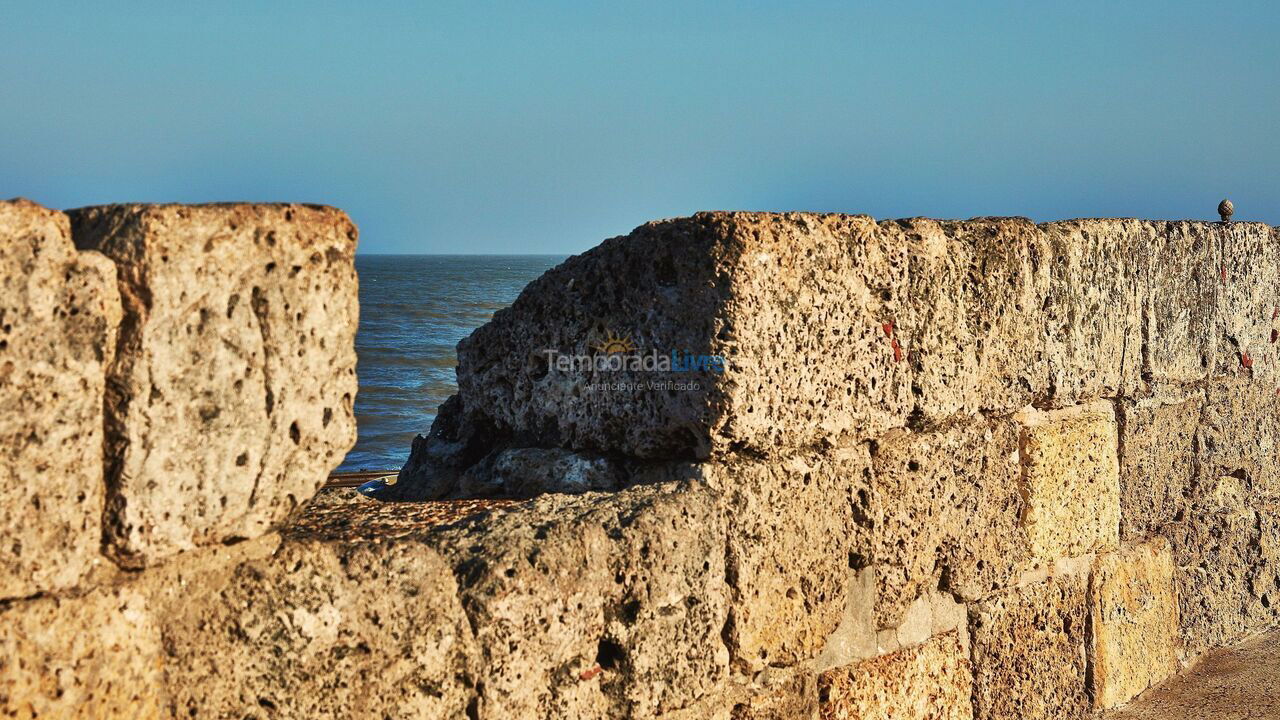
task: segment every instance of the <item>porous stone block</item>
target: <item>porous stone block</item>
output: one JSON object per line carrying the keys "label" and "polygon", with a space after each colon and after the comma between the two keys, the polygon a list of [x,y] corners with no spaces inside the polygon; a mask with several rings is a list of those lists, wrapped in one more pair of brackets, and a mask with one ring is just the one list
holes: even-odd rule
{"label": "porous stone block", "polygon": [[124,310],[118,350],[109,368],[106,401],[107,506],[105,535],[112,553],[121,563],[139,567],[196,546],[261,535],[314,493],[355,441],[352,401],[356,390],[354,339],[358,311],[356,278],[353,263],[357,229],[341,211],[315,205],[120,205],[69,211],[76,246],[100,251],[115,260]]}
{"label": "porous stone block", "polygon": [[1022,424],[1021,449],[1026,506],[1024,522],[1032,553],[1036,558],[1050,562],[1061,557],[1073,557],[1117,546],[1119,531],[1119,472],[1115,412],[1110,402],[1100,401],[1057,411],[1026,410],[1018,417]]}
{"label": "porous stone block", "polygon": [[1244,481],[1249,496],[1242,496],[1236,507],[1242,510],[1252,497],[1280,498],[1280,399],[1276,388],[1245,377],[1218,378],[1206,386],[1204,410],[1197,433],[1202,474],[1208,479],[1225,476],[1234,476]]}
{"label": "porous stone block", "polygon": [[723,693],[730,658],[720,634],[726,623],[725,530],[715,494],[700,484],[666,483],[637,487],[614,494],[546,495],[518,507],[437,531],[426,538],[446,557],[458,579],[463,606],[476,636],[484,674],[477,686],[477,716],[488,719],[542,717],[615,718],[671,714]]}
{"label": "porous stone block", "polygon": [[754,672],[768,665],[788,665],[817,656],[827,638],[838,626],[844,612],[849,568],[870,552],[869,494],[870,464],[866,449],[860,446],[827,454],[802,454],[783,461],[732,460],[696,465],[703,481],[720,493],[727,535],[726,571],[730,588],[730,621],[724,632],[736,666]]}
{"label": "porous stone block", "polygon": [[1151,232],[1138,262],[1141,268],[1144,344],[1146,351],[1144,373],[1152,383],[1189,383],[1204,380],[1210,374],[1210,351],[1216,340],[1219,292],[1224,285],[1219,251],[1221,230],[1214,224],[1194,222],[1147,222]]}
{"label": "porous stone block", "polygon": [[133,587],[98,589],[84,596],[39,599],[15,602],[0,610],[0,716],[20,718],[73,717],[150,719],[167,717],[161,658],[161,633],[147,605],[146,596]]}
{"label": "porous stone block", "polygon": [[1203,407],[1203,391],[1197,390],[1190,393],[1155,399],[1118,401],[1120,537],[1125,540],[1138,540],[1158,532],[1163,525],[1176,519],[1187,510],[1187,489],[1196,481],[1198,442],[1196,436]]}
{"label": "porous stone block", "polygon": [[1051,240],[1026,218],[982,218],[964,222],[915,218],[878,223],[875,229],[877,240],[902,255],[906,271],[901,283],[878,267],[860,266],[870,287],[882,290],[880,313],[892,326],[891,337],[880,341],[900,347],[911,387],[913,422],[931,423],[986,409],[1012,410],[1049,391],[1049,366],[1045,355],[1043,298],[1050,290],[1050,266],[1042,260],[1052,256]]}
{"label": "porous stone block", "polygon": [[450,569],[434,550],[417,540],[360,544],[298,540],[285,543],[273,555],[238,565],[212,583],[207,577],[198,592],[162,614],[165,675],[174,717],[240,717],[249,707],[280,718],[347,717],[403,717],[440,719],[464,717],[473,698],[477,674],[475,645]]}
{"label": "porous stone block", "polygon": [[970,630],[973,647],[974,687],[974,717],[983,720],[1054,720],[1089,717],[1092,708],[1087,689],[1085,642],[1087,613],[1086,582],[1081,576],[1063,576],[1017,588],[977,605],[970,613]]}
{"label": "porous stone block", "polygon": [[1050,223],[1039,226],[1051,246],[1047,258],[1051,276],[1049,292],[1041,299],[1045,314],[1045,335],[1049,382],[1055,404],[1068,405],[1136,389],[1141,381],[1143,341],[1141,323],[1141,261],[1155,232],[1150,222],[1131,219],[1087,219]]}
{"label": "porous stone block", "polygon": [[1200,483],[1184,517],[1167,525],[1164,531],[1170,540],[1174,559],[1182,643],[1189,658],[1209,649],[1230,644],[1247,633],[1250,610],[1256,599],[1252,583],[1261,559],[1261,534],[1257,514],[1245,507],[1246,488],[1243,479],[1233,476],[1205,477]]}
{"label": "porous stone block", "polygon": [[968,720],[974,716],[970,698],[973,680],[968,651],[954,632],[934,637],[921,645],[825,672],[819,676],[820,717],[824,720],[857,720],[863,718],[891,718],[906,720]]}
{"label": "porous stone block", "polygon": [[[1271,347],[1271,263],[1254,261],[1278,252],[1271,228],[1256,224],[1175,223],[1124,219],[1076,220],[1036,225],[1020,218],[982,218],[961,222],[914,219],[876,222],[866,216],[705,212],[690,218],[651,223],[568,261],[531,284],[513,306],[460,344],[459,391],[469,407],[527,445],[622,453],[646,458],[698,458],[746,448],[765,455],[850,438],[873,438],[891,428],[941,423],[958,414],[1011,412],[1027,404],[1060,408],[1105,397],[1142,395],[1148,382],[1196,382],[1230,368],[1269,383]],[[593,355],[613,335],[643,355],[718,356],[726,362],[724,373],[677,373],[568,367],[555,358]],[[610,382],[643,385],[656,379],[664,388],[621,393],[598,390]],[[695,380],[688,389],[672,390],[666,381]]]}
{"label": "porous stone block", "polygon": [[1104,709],[1119,706],[1178,670],[1178,613],[1172,556],[1167,540],[1159,539],[1103,555],[1096,562],[1090,580],[1090,602],[1091,624],[1090,652],[1091,685],[1096,706]]}
{"label": "porous stone block", "polygon": [[917,598],[940,587],[969,600],[981,598],[1009,584],[1028,551],[1027,535],[1019,525],[1024,505],[1020,492],[1020,467],[1018,461],[1019,426],[1008,420],[974,420],[927,432],[893,431],[878,439],[873,459],[874,556],[879,587],[876,616],[880,628],[897,627],[906,609]]}
{"label": "porous stone block", "polygon": [[103,501],[102,447],[104,364],[112,357],[121,308],[112,263],[97,253],[76,253],[65,216],[24,200],[0,202],[0,562],[0,599],[28,596],[72,586],[89,570],[99,555]]}
{"label": "porous stone block", "polygon": [[1272,331],[1280,328],[1280,318],[1276,315],[1280,305],[1275,288],[1280,285],[1280,245],[1269,226],[1261,223],[1234,222],[1212,227],[1209,240],[1220,263],[1215,308],[1215,330],[1210,348],[1210,369],[1212,376],[1237,376],[1246,377],[1271,389],[1273,393],[1280,379],[1280,345],[1272,341]]}
{"label": "porous stone block", "polygon": [[[914,411],[927,419],[983,409],[1015,409],[1047,389],[1039,301],[1048,286],[1048,271],[1039,259],[1049,252],[1041,232],[1024,218],[945,222],[920,219],[877,223],[866,216],[705,212],[690,218],[652,223],[569,260],[529,285],[513,305],[459,344],[459,391],[468,406],[492,419],[497,428],[535,445],[618,452],[646,458],[703,458],[717,451],[746,447],[769,455],[846,436],[867,438],[903,424]],[[569,368],[555,357],[591,356],[610,335],[623,337],[641,354],[722,357],[726,371],[690,373]],[[602,382],[643,384],[661,382],[664,389],[622,394],[597,390]],[[664,383],[693,380],[694,388],[672,391]]]}

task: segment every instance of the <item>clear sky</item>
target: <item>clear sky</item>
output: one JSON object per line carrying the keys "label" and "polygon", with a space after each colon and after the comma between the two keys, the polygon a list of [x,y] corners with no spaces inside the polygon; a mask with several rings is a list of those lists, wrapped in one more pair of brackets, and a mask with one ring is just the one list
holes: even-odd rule
{"label": "clear sky", "polygon": [[1272,2],[662,2],[297,2],[43,2],[0,7],[0,197],[22,195],[57,208],[116,201],[289,200],[323,202],[345,208],[362,228],[362,252],[575,253],[648,220],[707,209],[814,210],[905,216],[1026,215],[1038,220],[1100,215],[1213,218],[1217,200],[1230,195],[1241,219],[1280,221],[1280,4]]}

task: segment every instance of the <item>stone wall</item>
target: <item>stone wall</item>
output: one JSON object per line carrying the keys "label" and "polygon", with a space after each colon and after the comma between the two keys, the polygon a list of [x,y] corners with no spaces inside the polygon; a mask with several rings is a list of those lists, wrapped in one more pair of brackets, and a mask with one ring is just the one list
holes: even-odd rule
{"label": "stone wall", "polygon": [[[560,510],[547,498],[427,536],[455,571],[485,678],[474,685],[478,717],[876,717],[1085,718],[1122,705],[1208,650],[1278,624],[1277,443],[1280,236],[1266,224],[1083,220],[1037,225],[1023,219],[877,221],[844,215],[717,213],[649,224],[567,261],[530,285],[516,302],[459,344],[458,392],[392,485],[369,493],[389,500],[622,489],[610,494],[587,493]],[[618,506],[617,514],[644,518],[656,487],[684,510],[659,543],[624,524],[597,558],[573,503]],[[719,356],[726,372],[567,365],[558,356],[605,355]],[[554,528],[526,551],[493,532],[549,524]],[[676,547],[695,568],[669,580]],[[665,659],[662,685],[650,681],[654,655]],[[643,624],[650,613],[667,618],[664,633]],[[615,568],[639,544],[641,565]],[[554,603],[510,603],[524,592]],[[551,627],[562,639],[535,643]]]}
{"label": "stone wall", "polygon": [[[553,268],[459,346],[459,387],[394,483],[367,493],[316,490],[354,440],[355,227],[339,211],[305,205],[117,206],[60,213],[17,201],[0,205],[0,398],[0,706],[3,716],[562,718],[1086,718],[1121,705],[1210,649],[1278,624],[1277,441],[1280,238],[1268,225],[1094,219],[1037,225],[1018,219],[876,221],[855,215],[705,214],[647,225]],[[720,357],[725,371],[565,368],[557,356],[619,356]]]}
{"label": "stone wall", "polygon": [[19,199],[0,203],[0,551],[0,717],[167,717],[185,711],[177,687],[236,658],[209,644],[184,654],[202,636],[186,624],[192,613],[204,613],[197,625],[208,628],[220,591],[253,558],[274,557],[275,529],[315,493],[354,442],[356,283],[353,261],[357,230],[341,211],[298,205],[122,205],[58,212]]}

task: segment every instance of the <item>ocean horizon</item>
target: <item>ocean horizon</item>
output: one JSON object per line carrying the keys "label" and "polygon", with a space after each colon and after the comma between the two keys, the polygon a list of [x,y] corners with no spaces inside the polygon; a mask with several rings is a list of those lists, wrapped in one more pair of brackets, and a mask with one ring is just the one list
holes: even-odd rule
{"label": "ocean horizon", "polygon": [[358,391],[354,405],[359,439],[336,471],[397,471],[407,458],[414,435],[427,433],[440,404],[456,391],[456,344],[491,318],[494,312],[511,304],[527,284],[565,259],[569,255],[521,254],[369,254],[356,254],[355,263],[359,277],[360,323],[356,339]]}

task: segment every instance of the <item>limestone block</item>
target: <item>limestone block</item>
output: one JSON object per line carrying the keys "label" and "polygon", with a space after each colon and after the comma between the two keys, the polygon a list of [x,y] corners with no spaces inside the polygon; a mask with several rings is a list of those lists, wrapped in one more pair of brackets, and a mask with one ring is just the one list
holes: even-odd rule
{"label": "limestone block", "polygon": [[[1202,472],[1209,479],[1222,476],[1236,476],[1245,481],[1250,494],[1257,497],[1280,498],[1280,398],[1275,388],[1243,377],[1217,379],[1206,386],[1204,412],[1197,432]],[[1243,495],[1237,508],[1242,510],[1249,499]]]}
{"label": "limestone block", "polygon": [[1140,384],[1142,365],[1141,290],[1141,261],[1155,232],[1150,222],[1128,219],[1090,219],[1050,223],[1040,226],[1052,250],[1046,259],[1051,265],[1050,290],[1043,299],[1049,380],[1056,404],[1066,405],[1134,389]]}
{"label": "limestone block", "polygon": [[1171,543],[1176,570],[1182,642],[1189,657],[1211,648],[1227,645],[1247,633],[1249,610],[1255,598],[1250,586],[1260,562],[1261,535],[1257,517],[1253,511],[1243,508],[1244,485],[1241,479],[1231,475],[1206,479],[1183,519],[1167,525],[1165,531]]}
{"label": "limestone block", "polygon": [[728,654],[720,635],[726,621],[725,533],[715,495],[699,484],[666,483],[639,487],[613,494],[546,495],[516,508],[440,530],[427,538],[447,559],[458,579],[463,606],[476,635],[485,674],[478,686],[477,716],[489,719],[540,717],[611,718],[663,716],[722,693],[728,670]]}
{"label": "limestone block", "polygon": [[1090,603],[1091,623],[1090,656],[1091,682],[1096,706],[1104,709],[1119,706],[1178,670],[1178,613],[1172,556],[1167,540],[1161,539],[1102,555],[1096,562],[1090,580]]}
{"label": "limestone block", "polygon": [[261,535],[317,489],[355,441],[352,401],[356,390],[354,340],[358,308],[353,258],[357,229],[338,209],[298,205],[121,205],[70,211],[76,246],[99,250],[116,262],[125,315],[117,354],[110,368],[106,401],[108,506],[105,532],[111,551],[125,564],[138,567],[192,547]]}
{"label": "limestone block", "polygon": [[1138,540],[1157,532],[1164,524],[1172,521],[1185,512],[1187,505],[1187,490],[1195,482],[1198,444],[1196,437],[1203,406],[1203,391],[1198,391],[1170,398],[1118,402],[1120,537],[1126,540]]}
{"label": "limestone block", "polygon": [[1007,585],[1027,555],[1027,537],[1019,522],[1023,509],[1018,458],[1018,426],[1013,422],[976,420],[926,432],[893,431],[880,438],[875,447],[873,480],[876,526],[874,559],[877,569],[879,588],[876,616],[879,628],[897,627],[907,606],[926,592],[942,587],[969,600],[982,598]]}
{"label": "limestone block", "polygon": [[1236,222],[1212,227],[1208,238],[1219,260],[1219,282],[1214,285],[1217,290],[1215,331],[1210,348],[1210,369],[1213,376],[1245,376],[1273,390],[1280,381],[1280,343],[1272,342],[1272,331],[1280,328],[1280,302],[1275,289],[1280,286],[1280,247],[1270,227],[1264,224]]}
{"label": "limestone block", "polygon": [[1220,231],[1214,224],[1191,222],[1152,222],[1146,250],[1139,258],[1145,290],[1142,295],[1145,345],[1147,353],[1145,370],[1153,383],[1186,383],[1204,380],[1210,372],[1210,351],[1215,343],[1220,289],[1224,286],[1219,259]]}
{"label": "limestone block", "polygon": [[24,200],[0,202],[0,567],[0,599],[29,596],[74,585],[99,557],[103,500],[102,446],[104,363],[112,356],[121,309],[111,263],[96,253],[75,253],[66,216]]}
{"label": "limestone block", "polygon": [[697,466],[706,482],[721,493],[727,536],[726,568],[730,589],[730,622],[724,633],[736,665],[754,672],[768,665],[787,665],[815,657],[843,617],[850,562],[869,553],[871,528],[866,520],[869,508],[870,466],[866,449],[861,446],[824,455],[803,454],[778,462],[731,460]]}
{"label": "limestone block", "polygon": [[23,718],[167,718],[161,658],[161,635],[142,593],[131,587],[99,589],[80,597],[48,598],[16,602],[0,610],[0,716]]}
{"label": "limestone block", "polygon": [[970,698],[973,680],[968,651],[954,632],[934,637],[922,645],[824,672],[819,678],[820,716],[823,720],[857,720],[863,718],[890,718],[906,720],[967,720],[974,717]]}
{"label": "limestone block", "polygon": [[983,720],[1053,720],[1088,717],[1092,710],[1087,688],[1085,652],[1087,609],[1085,580],[1078,576],[1066,576],[1017,588],[980,604],[970,613],[974,676],[974,717]]}
{"label": "limestone block", "polygon": [[[717,450],[745,447],[769,454],[845,436],[867,438],[903,423],[914,409],[929,418],[982,408],[1018,408],[1047,387],[1038,308],[1049,277],[1037,261],[1047,247],[1034,225],[1020,219],[994,219],[962,223],[915,220],[878,223],[864,216],[738,213],[706,213],[685,219],[651,223],[572,259],[530,284],[513,306],[459,344],[459,386],[466,403],[494,420],[495,425],[536,445],[619,452],[649,458],[702,458]],[[588,355],[610,334],[625,338],[641,353],[722,356],[726,372],[673,373],[565,368],[547,350],[566,356]],[[596,390],[600,382],[637,383],[695,380],[695,389],[615,393]]]}
{"label": "limestone block", "polygon": [[1119,493],[1116,419],[1112,403],[1101,401],[1058,411],[1043,412],[1030,409],[1020,414],[1022,429],[1021,446],[1026,507],[1024,522],[1033,556],[1045,561],[1081,555],[1117,546],[1119,530]]}
{"label": "limestone block", "polygon": [[421,542],[406,540],[383,544],[300,541],[286,543],[272,556],[239,565],[224,582],[209,585],[162,616],[166,678],[175,717],[240,717],[247,708],[258,708],[275,718],[342,717],[403,717],[440,719],[463,717],[472,698],[477,671],[474,641],[450,569],[436,553]]}
{"label": "limestone block", "polygon": [[867,281],[888,288],[880,312],[892,325],[892,339],[901,347],[911,383],[915,417],[922,422],[942,421],[959,414],[973,414],[983,409],[1014,409],[1049,391],[1048,366],[1045,355],[1043,299],[1050,289],[1049,265],[1039,260],[1050,257],[1051,247],[1045,235],[1026,218],[984,218],[962,223],[914,218],[880,223],[875,230],[880,243],[905,250],[906,276],[901,284],[890,285],[873,275]]}
{"label": "limestone block", "polygon": [[[1018,218],[979,218],[964,223],[916,219],[876,222],[864,216],[706,212],[690,218],[652,223],[567,261],[530,285],[512,307],[460,344],[460,395],[501,433],[521,438],[521,443],[665,459],[699,458],[742,449],[785,456],[789,448],[875,437],[892,428],[940,423],[956,415],[1077,404],[1103,397],[1139,394],[1148,382],[1195,382],[1230,366],[1267,383],[1271,370],[1243,357],[1259,341],[1267,345],[1249,357],[1270,358],[1271,308],[1261,308],[1271,283],[1267,262],[1249,264],[1280,250],[1266,226],[1083,219],[1037,226]],[[722,357],[724,373],[677,373],[568,367],[554,359],[604,353],[593,349],[612,335],[644,354]],[[1226,266],[1240,291],[1225,297],[1221,269]],[[601,391],[608,382],[639,384],[638,392]],[[694,380],[689,388],[673,389],[665,382]]]}

